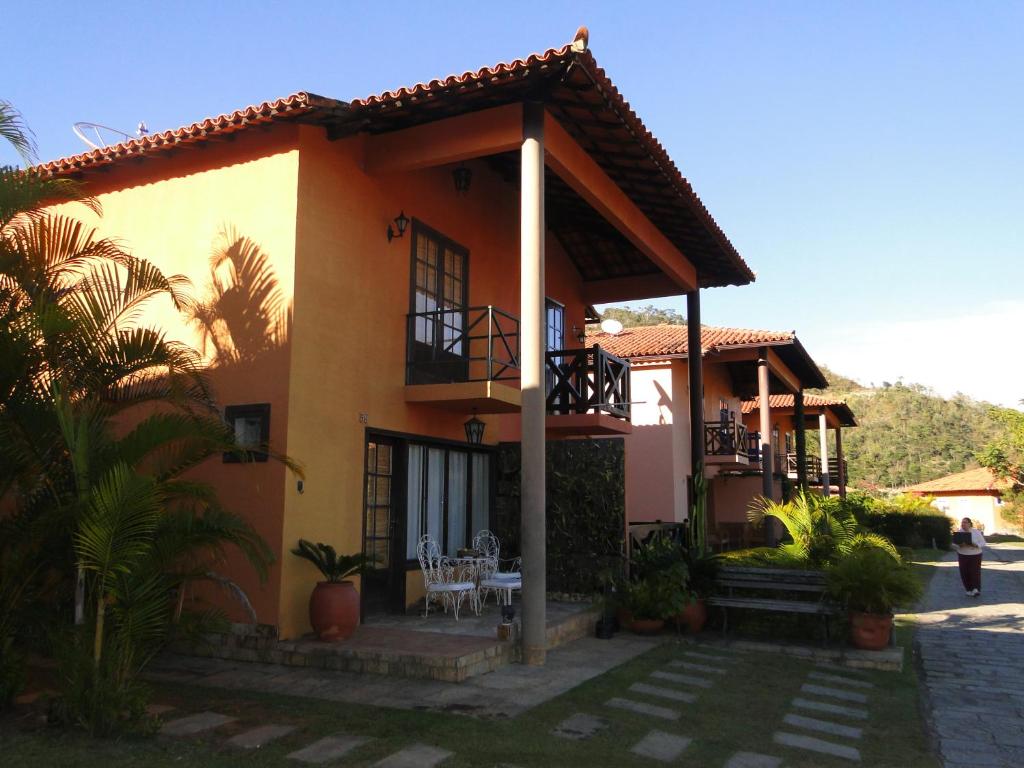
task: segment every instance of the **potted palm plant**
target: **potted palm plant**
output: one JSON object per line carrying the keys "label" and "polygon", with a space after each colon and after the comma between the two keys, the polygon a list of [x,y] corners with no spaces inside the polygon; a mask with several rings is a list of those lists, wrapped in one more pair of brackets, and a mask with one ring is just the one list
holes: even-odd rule
{"label": "potted palm plant", "polygon": [[910,605],[918,599],[922,592],[922,585],[910,567],[884,550],[872,547],[866,547],[852,551],[828,569],[826,576],[829,595],[844,604],[849,612],[852,643],[856,648],[878,650],[885,648],[890,640],[893,623],[893,608]]}
{"label": "potted palm plant", "polygon": [[362,572],[370,561],[363,553],[339,556],[332,546],[321,543],[314,544],[300,538],[297,548],[291,550],[293,554],[307,560],[315,565],[324,577],[324,581],[318,582],[312,593],[309,605],[310,623],[320,640],[330,642],[341,641],[352,635],[359,623],[359,595],[349,577]]}

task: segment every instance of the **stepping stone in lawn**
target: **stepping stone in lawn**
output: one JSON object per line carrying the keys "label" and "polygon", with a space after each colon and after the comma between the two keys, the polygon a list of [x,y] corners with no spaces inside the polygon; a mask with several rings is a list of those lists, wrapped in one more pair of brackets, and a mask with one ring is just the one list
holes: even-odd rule
{"label": "stepping stone in lawn", "polygon": [[854,679],[839,675],[813,671],[808,674],[808,678],[828,683],[842,684],[857,688],[867,689],[874,688],[874,684],[864,680]]}
{"label": "stepping stone in lawn", "polygon": [[259,748],[272,741],[282,737],[294,731],[297,727],[288,725],[277,725],[269,724],[254,728],[239,734],[231,738],[226,742],[229,746],[247,749]]}
{"label": "stepping stone in lawn", "polygon": [[626,710],[634,713],[647,715],[668,720],[678,720],[681,716],[679,711],[668,708],[627,699],[615,697],[605,702],[605,706]]}
{"label": "stepping stone in lawn", "polygon": [[188,736],[211,730],[236,720],[235,718],[208,711],[183,717],[164,724],[159,733],[166,736]]}
{"label": "stepping stone in lawn", "polygon": [[861,758],[858,749],[812,737],[784,732],[776,732],[773,736],[773,740],[776,744],[816,752],[859,762]]}
{"label": "stepping stone in lawn", "polygon": [[750,752],[737,752],[729,758],[724,767],[725,768],[779,768],[782,763],[782,759],[773,756]]}
{"label": "stepping stone in lawn", "polygon": [[860,739],[863,733],[862,729],[796,714],[787,714],[784,718],[784,722],[788,725],[837,736],[855,739]]}
{"label": "stepping stone in lawn", "polygon": [[683,669],[694,672],[698,672],[714,674],[726,674],[727,670],[702,664],[676,660],[669,661],[669,666]]}
{"label": "stepping stone in lawn", "polygon": [[375,764],[375,768],[433,768],[454,754],[438,747],[422,744],[415,744],[387,757]]}
{"label": "stepping stone in lawn", "polygon": [[553,735],[575,740],[581,740],[589,738],[608,725],[604,719],[583,713],[576,713],[563,721],[552,731]]}
{"label": "stepping stone in lawn", "polygon": [[674,689],[650,685],[643,683],[634,683],[628,688],[632,692],[639,693],[685,703],[693,703],[698,697],[694,694]]}
{"label": "stepping stone in lawn", "polygon": [[668,672],[660,671],[656,671],[651,673],[650,677],[703,688],[711,688],[713,684],[711,680],[691,676]]}
{"label": "stepping stone in lawn", "polygon": [[323,738],[297,751],[288,754],[286,758],[309,764],[320,764],[335,760],[367,742],[369,738],[344,734],[339,734]]}
{"label": "stepping stone in lawn", "polygon": [[864,694],[806,683],[801,686],[802,693],[818,695],[856,703],[867,704],[867,696]]}
{"label": "stepping stone in lawn", "polygon": [[173,710],[177,708],[173,706],[165,704],[157,704],[156,703],[147,705],[146,710],[146,714],[152,717],[157,717]]}
{"label": "stepping stone in lawn", "polygon": [[700,652],[688,651],[684,651],[683,655],[688,657],[705,661],[724,663],[731,663],[735,661],[735,659],[730,657],[714,655]]}
{"label": "stepping stone in lawn", "polygon": [[799,698],[795,698],[792,702],[792,706],[817,712],[844,716],[862,720],[866,720],[868,716],[867,710],[851,707]]}
{"label": "stepping stone in lawn", "polygon": [[630,749],[635,754],[664,762],[670,762],[675,761],[691,742],[690,738],[680,736],[656,730],[652,730],[639,742]]}

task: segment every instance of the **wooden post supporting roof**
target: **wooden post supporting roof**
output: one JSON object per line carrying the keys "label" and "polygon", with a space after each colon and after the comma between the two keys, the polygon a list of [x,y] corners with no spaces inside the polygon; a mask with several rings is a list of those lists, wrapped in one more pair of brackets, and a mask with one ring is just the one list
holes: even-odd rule
{"label": "wooden post supporting roof", "polygon": [[524,104],[522,127],[521,165],[521,315],[520,328],[521,374],[521,462],[522,638],[522,660],[529,665],[544,665],[546,658],[546,512],[545,463],[544,314],[545,308],[544,129],[542,104]]}
{"label": "wooden post supporting roof", "polygon": [[846,498],[846,484],[847,482],[842,443],[842,429],[840,425],[835,428],[836,455],[837,459],[837,481],[839,496],[844,499]]}
{"label": "wooden post supporting roof", "polygon": [[689,485],[688,501],[689,505],[688,519],[693,508],[693,480],[699,475],[703,475],[704,459],[704,430],[702,356],[699,289],[686,293],[687,307],[686,312],[688,347],[689,411],[691,468],[691,481]]}
{"label": "wooden post supporting roof", "polygon": [[819,443],[821,462],[821,473],[822,495],[826,497],[830,496],[831,486],[828,458],[828,441],[827,437],[828,433],[827,417],[824,408],[818,417],[819,439]]}
{"label": "wooden post supporting roof", "polygon": [[[767,499],[773,500],[774,486],[772,470],[773,464],[773,447],[771,443],[771,424],[768,349],[762,348],[759,352],[757,364],[757,370],[759,401],[759,415],[761,466],[762,482],[762,495]],[[765,544],[770,547],[775,546],[775,537],[774,522],[771,518],[765,520]]]}
{"label": "wooden post supporting roof", "polygon": [[802,389],[798,389],[794,394],[794,416],[796,435],[797,473],[798,486],[802,491],[807,492],[808,488],[806,442],[804,402]]}

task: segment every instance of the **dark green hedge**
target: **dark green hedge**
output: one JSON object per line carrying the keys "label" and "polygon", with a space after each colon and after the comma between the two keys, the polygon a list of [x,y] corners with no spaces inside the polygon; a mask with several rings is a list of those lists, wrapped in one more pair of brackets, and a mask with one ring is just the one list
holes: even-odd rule
{"label": "dark green hedge", "polygon": [[[621,567],[625,525],[624,470],[624,441],[620,438],[551,441],[546,444],[547,550],[547,587],[549,592],[592,594],[600,588],[604,571]],[[520,554],[520,444],[503,444],[498,451],[497,496],[493,527],[502,544],[502,557],[512,557]]]}
{"label": "dark green hedge", "polygon": [[952,542],[952,520],[944,515],[929,515],[888,512],[859,516],[860,523],[869,530],[885,535],[897,546],[917,548],[930,547],[934,545],[941,549],[949,549]]}

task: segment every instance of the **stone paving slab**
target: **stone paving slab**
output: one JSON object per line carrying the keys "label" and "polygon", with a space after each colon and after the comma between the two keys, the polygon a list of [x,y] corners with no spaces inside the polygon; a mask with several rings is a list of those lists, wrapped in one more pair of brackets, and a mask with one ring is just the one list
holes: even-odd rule
{"label": "stone paving slab", "polygon": [[147,705],[146,714],[152,717],[157,717],[167,713],[176,709],[173,705],[154,703]]}
{"label": "stone paving slab", "polygon": [[432,768],[442,763],[455,753],[438,747],[422,744],[415,744],[387,757],[375,764],[375,768]]}
{"label": "stone paving slab", "polygon": [[654,759],[663,762],[674,762],[685,750],[693,739],[657,730],[652,730],[639,742],[631,748],[631,752],[640,756]]}
{"label": "stone paving slab", "polygon": [[807,683],[800,686],[803,693],[827,697],[855,703],[867,704],[867,696],[860,693]]}
{"label": "stone paving slab", "polygon": [[677,683],[694,686],[707,689],[713,686],[712,681],[704,678],[700,678],[692,676],[669,672],[659,670],[651,673],[650,677]]}
{"label": "stone paving slab", "polygon": [[607,721],[601,718],[584,713],[575,713],[560,723],[551,733],[559,737],[577,740],[581,740],[589,738],[607,726]]}
{"label": "stone paving slab", "polygon": [[337,760],[353,750],[370,741],[366,737],[343,734],[338,734],[331,736],[325,737],[301,749],[287,755],[288,759],[304,763],[317,765]]}
{"label": "stone paving slab", "polygon": [[679,720],[681,715],[679,711],[668,708],[624,698],[614,697],[605,702],[605,705],[611,707],[628,711],[638,714],[642,714],[667,720]]}
{"label": "stone paving slab", "polygon": [[773,740],[776,744],[816,752],[859,762],[861,758],[859,750],[853,747],[835,743],[813,737],[785,732],[776,732],[773,736]]}
{"label": "stone paving slab", "polygon": [[784,716],[784,723],[788,725],[831,735],[861,740],[863,732],[861,728],[791,713]]}
{"label": "stone paving slab", "polygon": [[702,652],[690,651],[684,651],[682,655],[698,660],[729,664],[735,662],[734,658],[727,656],[714,655]]}
{"label": "stone paving slab", "polygon": [[798,697],[791,702],[792,706],[814,711],[831,714],[863,720],[868,719],[868,711],[864,709],[806,699]]}
{"label": "stone paving slab", "polygon": [[296,730],[296,726],[267,724],[243,732],[227,740],[226,745],[246,749],[254,749],[259,748],[272,741],[289,734]]}
{"label": "stone paving slab", "polygon": [[782,764],[782,759],[777,757],[772,756],[759,753],[747,752],[737,752],[729,758],[723,768],[779,768]]}
{"label": "stone paving slab", "polygon": [[669,662],[669,666],[676,668],[684,669],[689,671],[721,675],[727,674],[728,670],[710,666],[709,665],[677,660],[673,660]]}
{"label": "stone paving slab", "polygon": [[874,684],[868,681],[859,679],[854,679],[840,675],[821,672],[811,671],[807,678],[827,683],[841,684],[856,688],[867,689],[875,688]]}
{"label": "stone paving slab", "polygon": [[216,713],[207,711],[187,716],[165,723],[161,729],[161,735],[170,736],[188,736],[211,730],[236,720],[237,719]]}
{"label": "stone paving slab", "polygon": [[[967,766],[1017,767],[1024,764],[1021,723],[1024,718],[1024,668],[1007,660],[1020,658],[1024,647],[1024,548],[996,544],[986,547],[982,565],[982,595],[971,599],[963,595],[954,552],[947,553],[941,562],[934,564],[935,572],[926,594],[912,618],[919,627],[914,637],[923,668],[922,686],[930,712],[929,725],[939,745],[941,761],[948,768]],[[950,733],[969,733],[972,744],[985,743],[983,750],[965,744],[960,740],[947,738]],[[970,680],[964,680],[958,672],[965,667],[970,669]]]}
{"label": "stone paving slab", "polygon": [[697,697],[695,694],[668,688],[638,682],[630,685],[629,691],[662,698],[669,700],[686,703],[692,703],[696,701]]}

